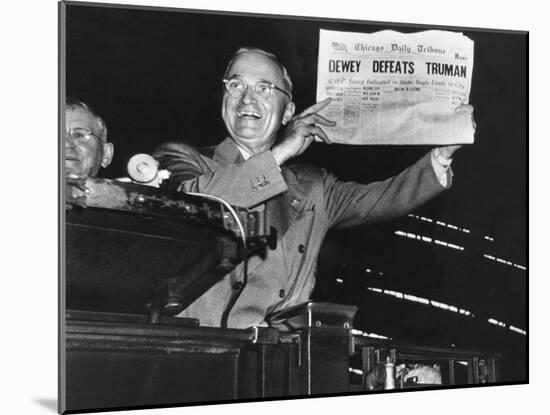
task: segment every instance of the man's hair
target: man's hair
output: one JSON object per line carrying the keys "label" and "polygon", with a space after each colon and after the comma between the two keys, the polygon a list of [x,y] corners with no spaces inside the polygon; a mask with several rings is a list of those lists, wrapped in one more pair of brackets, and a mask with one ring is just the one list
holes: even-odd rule
{"label": "man's hair", "polygon": [[72,98],[66,98],[66,108],[80,108],[85,110],[91,113],[95,117],[98,122],[100,126],[100,134],[99,138],[104,142],[107,142],[108,133],[106,124],[103,119],[99,116],[97,114],[91,107],[82,101]]}
{"label": "man's hair", "polygon": [[235,60],[241,55],[247,53],[254,53],[266,56],[270,58],[278,67],[281,71],[283,76],[283,83],[282,87],[288,92],[292,100],[292,81],[285,66],[280,62],[276,55],[272,53],[259,48],[253,47],[242,47],[236,51],[228,64],[224,73],[224,78],[228,75],[228,71]]}

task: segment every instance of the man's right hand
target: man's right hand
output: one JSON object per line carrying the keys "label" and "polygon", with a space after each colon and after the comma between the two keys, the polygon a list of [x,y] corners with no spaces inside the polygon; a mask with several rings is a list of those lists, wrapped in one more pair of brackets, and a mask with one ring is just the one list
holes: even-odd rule
{"label": "man's right hand", "polygon": [[75,205],[85,208],[87,207],[86,202],[87,198],[87,194],[89,190],[85,185],[87,176],[80,176],[73,174],[68,173],[66,176],[66,191],[65,195],[66,203],[66,208],[71,209]]}
{"label": "man's right hand", "polygon": [[335,126],[336,122],[329,120],[317,113],[324,108],[332,101],[330,97],[309,107],[305,110],[291,119],[284,132],[281,141],[271,149],[273,155],[278,165],[281,165],[291,158],[302,154],[310,145],[316,136],[329,145],[331,142],[324,130],[319,126]]}

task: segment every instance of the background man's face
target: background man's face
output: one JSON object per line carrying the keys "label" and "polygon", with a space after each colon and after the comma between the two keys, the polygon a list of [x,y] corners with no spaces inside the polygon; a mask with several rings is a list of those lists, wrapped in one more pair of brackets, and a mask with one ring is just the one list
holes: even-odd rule
{"label": "background man's face", "polygon": [[288,97],[276,89],[270,97],[263,98],[254,94],[252,85],[261,80],[269,81],[280,87],[284,86],[282,73],[278,67],[269,57],[256,53],[243,53],[234,60],[226,75],[226,79],[237,78],[249,84],[246,93],[241,97],[232,97],[225,91],[222,107],[222,116],[229,134],[235,142],[250,150],[259,150],[264,151],[270,148],[274,143],[282,121],[288,122],[292,116],[293,106],[288,104]]}
{"label": "background man's face", "polygon": [[84,175],[95,176],[104,161],[104,145],[107,145],[100,139],[103,126],[100,120],[89,111],[80,107],[70,106],[66,108],[65,114],[66,130],[82,129],[94,134],[88,140],[84,139],[78,139],[65,132],[65,164],[67,173],[75,174],[80,176]]}

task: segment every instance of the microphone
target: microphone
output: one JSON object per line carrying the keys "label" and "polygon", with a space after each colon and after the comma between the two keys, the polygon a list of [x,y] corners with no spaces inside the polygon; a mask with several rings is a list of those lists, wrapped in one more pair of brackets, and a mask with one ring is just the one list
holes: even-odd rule
{"label": "microphone", "polygon": [[129,159],[127,166],[127,171],[130,178],[133,182],[154,187],[159,187],[160,183],[171,175],[168,170],[159,170],[159,164],[150,154],[140,153],[141,154],[136,154]]}

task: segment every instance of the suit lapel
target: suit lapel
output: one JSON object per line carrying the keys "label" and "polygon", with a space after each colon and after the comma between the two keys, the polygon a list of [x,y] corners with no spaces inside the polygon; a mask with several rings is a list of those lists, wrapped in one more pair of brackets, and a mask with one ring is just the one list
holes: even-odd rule
{"label": "suit lapel", "polygon": [[271,225],[277,229],[277,239],[281,239],[295,219],[299,217],[303,210],[308,199],[308,195],[311,184],[308,182],[301,182],[296,175],[293,170],[285,166],[282,166],[282,174],[288,187],[287,191],[271,199],[267,203],[267,215]]}
{"label": "suit lapel", "polygon": [[[301,182],[293,170],[285,166],[281,166],[281,172],[288,186],[288,190],[266,202],[267,215],[270,225],[274,227],[277,231],[277,239],[280,240],[286,232],[293,221],[300,215],[304,208],[311,184],[308,182]],[[225,165],[245,161],[237,147],[229,136],[214,149],[213,160],[221,165]]]}
{"label": "suit lapel", "polygon": [[225,140],[224,140],[215,148],[213,156],[214,161],[224,166],[230,164],[244,161],[244,160],[238,148],[228,136]]}

